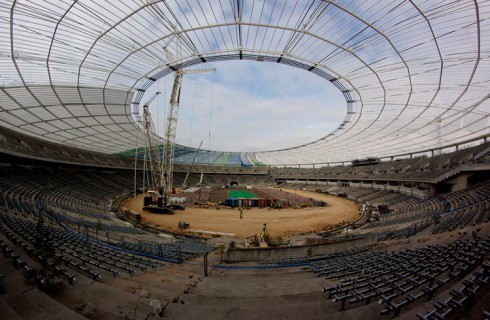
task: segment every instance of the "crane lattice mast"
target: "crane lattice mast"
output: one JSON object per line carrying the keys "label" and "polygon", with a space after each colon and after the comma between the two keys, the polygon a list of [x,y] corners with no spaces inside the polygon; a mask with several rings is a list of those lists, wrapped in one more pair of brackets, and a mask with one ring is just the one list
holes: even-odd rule
{"label": "crane lattice mast", "polygon": [[[180,97],[183,79],[184,74],[192,74],[216,71],[216,68],[196,69],[183,70],[179,64],[180,61],[177,61],[169,51],[164,47],[168,60],[173,62],[173,68],[175,69],[174,78],[170,100],[169,110],[167,118],[165,137],[164,135],[165,141],[163,153],[163,192],[161,193],[163,197],[164,207],[169,205],[173,187],[173,172],[175,148],[175,142],[177,126],[178,115],[180,103]],[[180,47],[180,42],[178,37],[177,39],[177,52],[179,55]]]}
{"label": "crane lattice mast", "polygon": [[163,189],[164,205],[168,205],[170,202],[170,198],[172,193],[173,179],[173,171],[175,148],[175,142],[177,123],[180,100],[180,94],[183,77],[183,69],[176,69],[174,77],[174,81],[171,94],[169,111],[167,119],[167,123],[165,135],[165,141],[163,153],[164,172],[163,173]]}
{"label": "crane lattice mast", "polygon": [[151,179],[150,183],[152,188],[156,188],[161,195],[162,190],[163,183],[162,179],[163,175],[163,169],[162,165],[163,163],[158,143],[154,141],[156,136],[155,127],[149,110],[149,106],[154,99],[161,93],[157,91],[143,107],[143,121],[145,132],[145,138],[146,146],[145,146],[148,158],[148,162],[150,167],[150,173]]}

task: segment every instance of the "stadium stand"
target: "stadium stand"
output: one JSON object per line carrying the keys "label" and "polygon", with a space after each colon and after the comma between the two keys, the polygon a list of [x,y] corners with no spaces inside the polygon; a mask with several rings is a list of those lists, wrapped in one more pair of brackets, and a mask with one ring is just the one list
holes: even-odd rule
{"label": "stadium stand", "polygon": [[[1,1],[0,66],[0,319],[6,319],[197,319],[201,320],[300,319],[490,319],[490,146],[489,97],[490,7],[488,1],[196,1],[54,1]],[[234,109],[243,101],[251,108],[240,110],[239,127],[246,130],[242,140],[250,146],[259,125],[272,135],[248,151],[218,151],[175,145],[172,192],[185,194],[184,204],[209,213],[206,219],[220,225],[222,213],[235,217],[232,223],[243,229],[242,205],[256,196],[264,200],[258,208],[271,221],[256,220],[249,205],[244,216],[264,233],[240,238],[218,231],[205,238],[202,231],[162,229],[123,206],[127,200],[149,191],[144,133],[154,137],[160,149],[177,135],[176,119],[160,108],[175,129],[163,138],[141,116],[148,99],[171,76],[203,64],[218,64],[229,60],[253,62],[252,76],[273,67],[292,67],[309,76],[319,76],[344,99],[343,119],[330,128],[330,115],[340,113],[334,100],[319,101],[309,90],[301,93],[300,113],[293,110],[294,100],[280,105],[281,114],[269,114],[274,98],[266,102],[255,81],[252,99],[241,99],[247,88],[241,84],[239,94],[225,87],[223,79],[217,79],[214,114],[209,111],[208,147],[238,127],[216,135],[213,124],[233,124]],[[268,232],[290,207],[294,224],[299,225],[304,212],[318,206],[318,224],[308,231],[291,228],[272,241]],[[314,200],[316,195],[345,202],[356,217],[325,223],[327,202]],[[268,82],[292,89],[299,86],[272,72]],[[275,123],[287,130],[288,138],[275,146],[273,139],[285,132],[272,132]],[[214,90],[206,84],[196,86],[196,98]],[[235,196],[223,204],[217,193]],[[310,125],[310,117],[329,120]],[[225,258],[236,252],[239,263]],[[318,113],[306,109],[319,103]],[[202,100],[197,109],[204,120]],[[189,227],[184,220],[174,227]],[[286,114],[292,123],[281,123]],[[228,192],[236,186],[242,193]]]}
{"label": "stadium stand", "polygon": [[[5,210],[27,214],[34,218],[43,215],[79,233],[84,232],[87,237],[90,229],[93,237],[100,235],[100,240],[109,239],[108,244],[136,252],[174,261],[180,261],[201,255],[205,252],[212,250],[209,246],[200,245],[198,240],[180,241],[170,244],[163,243],[157,238],[146,232],[118,219],[111,211],[117,211],[113,206],[113,200],[129,195],[128,187],[131,183],[131,177],[119,172],[105,172],[101,171],[93,172],[74,170],[62,170],[46,168],[19,168],[11,169],[3,167],[2,172],[2,179],[0,183],[0,206]],[[124,238],[128,241],[119,241]]]}
{"label": "stadium stand", "polygon": [[[321,233],[323,239],[339,241],[356,238],[376,237],[380,244],[372,247],[340,251],[326,256],[278,259],[269,261],[257,261],[258,280],[245,276],[247,285],[231,270],[219,265],[201,290],[192,283],[183,291],[188,293],[173,299],[177,302],[166,305],[166,315],[179,318],[192,316],[195,309],[210,308],[218,313],[217,318],[227,318],[215,309],[216,292],[229,292],[226,301],[239,301],[246,314],[254,314],[249,308],[253,300],[239,296],[256,291],[265,274],[270,278],[276,268],[285,267],[295,276],[287,280],[290,273],[277,274],[266,283],[274,288],[283,288],[296,302],[286,307],[280,294],[259,298],[279,305],[292,314],[302,313],[308,318],[315,318],[318,306],[324,312],[341,317],[346,314],[369,311],[373,318],[409,316],[425,319],[455,319],[466,309],[478,310],[488,282],[489,233],[453,240],[446,234],[466,234],[479,227],[488,231],[487,224],[490,217],[490,187],[488,176],[480,169],[487,164],[485,157],[446,169],[459,170],[467,179],[468,186],[449,187],[438,181],[447,171],[422,178],[368,182],[359,180],[358,176],[384,171],[385,163],[369,167],[333,167],[329,169],[336,172],[334,180],[330,174],[316,173],[314,181],[302,172],[314,169],[274,169],[270,176],[268,170],[252,167],[236,169],[227,166],[205,167],[190,174],[188,182],[194,184],[201,180],[205,186],[223,187],[233,181],[243,185],[277,185],[262,196],[279,198],[293,206],[299,206],[298,197],[280,191],[285,187],[343,196],[361,205],[365,204],[370,211],[353,224]],[[130,170],[52,165],[37,161],[11,166],[8,156],[0,171],[0,240],[6,260],[29,281],[43,287],[42,265],[52,265],[56,275],[75,288],[88,280],[103,284],[106,280],[143,277],[168,267],[168,264],[198,261],[214,250],[214,246],[199,239],[183,238],[169,241],[122,221],[117,209],[123,199],[133,192],[134,172]],[[57,249],[54,258],[47,260],[33,254],[37,232],[36,221],[41,216],[48,218],[45,227]],[[434,242],[436,235],[448,238],[446,242],[425,246],[421,243],[410,249],[396,248],[396,242],[423,239]],[[202,202],[209,198],[209,188],[203,188],[200,193],[189,195],[189,202]],[[175,182],[182,182],[187,168],[181,165],[175,175]],[[13,290],[7,283],[12,273],[2,272],[5,291]],[[412,159],[398,168],[410,169],[407,163],[420,163],[421,159]],[[264,312],[270,316],[279,314],[276,308]],[[309,296],[309,303],[301,302],[302,293]],[[231,290],[238,282],[243,287],[241,291]],[[324,295],[312,294],[323,287]],[[315,280],[308,278],[307,273],[315,273]],[[196,295],[207,301],[202,305]],[[472,176],[470,163],[476,171]],[[299,283],[308,284],[300,290]],[[429,309],[419,307],[429,303]],[[461,151],[453,156],[461,158]],[[354,168],[358,173],[352,178]]]}

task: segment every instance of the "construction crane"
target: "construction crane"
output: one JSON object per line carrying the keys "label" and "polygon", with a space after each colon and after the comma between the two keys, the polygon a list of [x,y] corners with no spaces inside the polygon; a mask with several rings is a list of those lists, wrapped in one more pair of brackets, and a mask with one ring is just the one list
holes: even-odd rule
{"label": "construction crane", "polygon": [[163,193],[162,193],[164,206],[170,206],[170,199],[173,188],[173,169],[175,149],[175,143],[178,115],[180,103],[180,97],[183,78],[184,74],[192,74],[217,71],[214,67],[212,68],[183,70],[183,69],[175,69],[174,80],[170,100],[169,110],[167,119],[165,135],[165,142],[163,154]]}
{"label": "construction crane", "polygon": [[[159,145],[153,143],[153,137],[156,136],[155,130],[149,109],[150,104],[161,92],[157,92],[143,107],[143,114],[149,160],[152,182],[157,189],[151,192],[151,200],[146,196],[143,209],[163,213],[173,213],[173,209],[184,209],[182,206],[171,203],[171,196],[173,192],[173,170],[175,150],[175,142],[182,84],[184,74],[192,74],[215,71],[215,68],[197,69],[183,70],[179,63],[181,58],[175,59],[165,46],[163,49],[165,51],[169,65],[173,65],[174,73],[174,80],[170,99],[170,103],[165,126],[163,153]],[[180,53],[180,37],[177,37],[177,53]]]}
{"label": "construction crane", "polygon": [[156,135],[155,128],[149,109],[149,106],[153,101],[161,92],[157,92],[143,105],[143,123],[145,131],[145,140],[146,144],[145,148],[149,159],[148,160],[151,180],[149,184],[154,188],[157,188],[157,192],[160,193],[164,191],[159,189],[162,185],[163,170],[162,165],[162,159],[158,144],[154,140]]}
{"label": "construction crane", "polygon": [[180,97],[183,79],[184,74],[192,74],[216,71],[216,68],[194,69],[190,69],[186,70],[182,69],[179,63],[180,61],[181,41],[180,37],[177,37],[176,45],[178,57],[177,58],[173,56],[167,47],[162,47],[167,57],[169,64],[174,66],[174,80],[171,94],[168,114],[166,122],[165,141],[163,153],[163,171],[162,186],[163,206],[172,207],[170,199],[173,191],[173,171],[175,148],[175,142],[177,126],[178,115],[180,103]]}

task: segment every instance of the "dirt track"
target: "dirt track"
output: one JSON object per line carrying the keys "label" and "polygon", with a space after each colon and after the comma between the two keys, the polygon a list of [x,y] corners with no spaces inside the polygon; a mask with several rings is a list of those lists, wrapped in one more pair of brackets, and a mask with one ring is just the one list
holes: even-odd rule
{"label": "dirt track", "polygon": [[142,211],[143,195],[129,201],[125,204],[127,208],[141,213],[143,221],[156,227],[178,233],[178,221],[184,221],[190,225],[186,231],[190,232],[203,230],[209,232],[228,233],[239,238],[249,237],[262,231],[262,224],[266,221],[268,231],[272,238],[280,240],[290,236],[324,230],[329,227],[355,220],[359,217],[359,212],[356,204],[344,198],[305,191],[281,189],[284,191],[298,194],[296,195],[327,202],[329,206],[300,209],[285,209],[253,208],[243,210],[243,219],[240,219],[239,209],[189,208],[183,211],[176,211],[175,215],[156,214]]}

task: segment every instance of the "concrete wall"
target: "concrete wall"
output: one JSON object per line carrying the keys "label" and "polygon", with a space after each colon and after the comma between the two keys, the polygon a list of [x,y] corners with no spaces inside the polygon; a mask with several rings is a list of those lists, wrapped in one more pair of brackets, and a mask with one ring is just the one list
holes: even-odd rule
{"label": "concrete wall", "polygon": [[412,188],[412,193],[410,194],[421,199],[428,199],[430,196],[430,189],[424,190],[420,190],[416,188]]}
{"label": "concrete wall", "polygon": [[451,192],[455,192],[461,190],[462,190],[468,187],[468,178],[472,176],[472,173],[462,173],[458,175],[447,180],[446,183],[452,185],[451,190]]}
{"label": "concrete wall", "polygon": [[237,262],[251,262],[261,260],[266,260],[288,258],[295,258],[319,256],[342,251],[374,245],[377,241],[377,237],[366,237],[360,238],[344,239],[340,241],[336,241],[324,239],[322,243],[313,245],[292,247],[266,248],[249,248],[245,249],[239,248],[230,248],[224,252],[223,261],[228,263]]}

